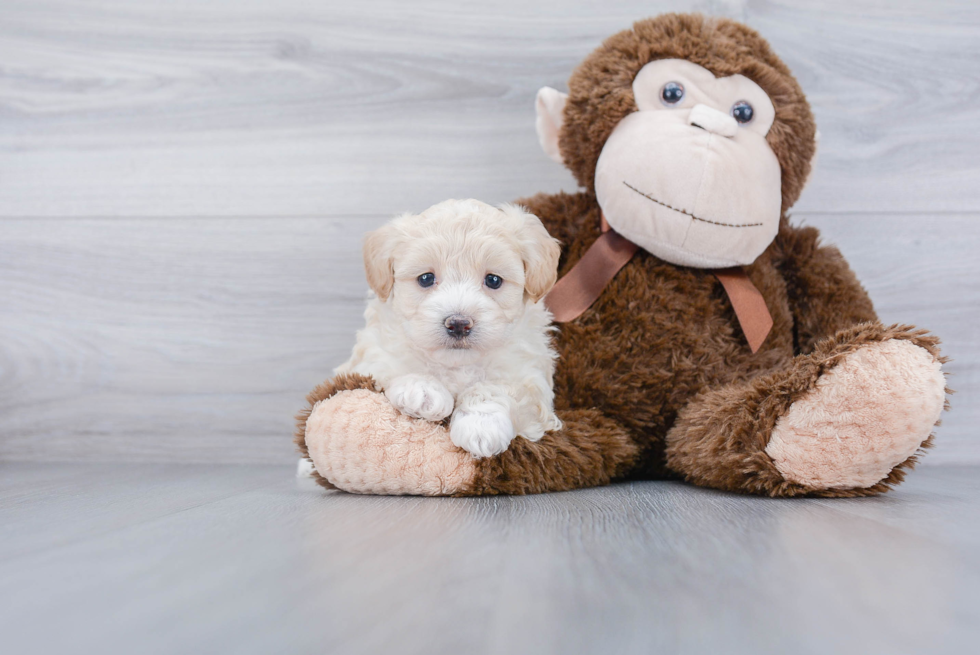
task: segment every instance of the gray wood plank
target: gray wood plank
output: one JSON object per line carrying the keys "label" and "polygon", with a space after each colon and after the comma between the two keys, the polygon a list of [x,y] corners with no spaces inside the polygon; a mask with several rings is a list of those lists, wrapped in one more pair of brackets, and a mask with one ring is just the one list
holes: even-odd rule
{"label": "gray wood plank", "polygon": [[[0,460],[109,460],[264,463],[292,461],[291,422],[307,391],[347,357],[361,319],[366,289],[359,255],[361,233],[385,220],[382,216],[338,219],[206,219],[0,220]],[[976,427],[980,420],[980,270],[974,254],[980,239],[978,215],[800,215],[794,219],[820,226],[828,241],[838,243],[869,290],[885,322],[913,322],[942,336],[956,394],[927,463],[980,461]]]}
{"label": "gray wood plank", "polygon": [[[113,469],[77,465],[90,478],[71,491],[46,487],[46,465],[18,474],[17,530],[1,534],[16,554],[0,558],[0,624],[6,648],[18,652],[444,653],[870,653],[964,653],[974,646],[980,623],[980,576],[976,542],[953,526],[964,518],[948,511],[954,504],[973,518],[980,507],[975,467],[935,467],[917,472],[906,485],[887,497],[851,501],[775,500],[733,496],[672,483],[639,483],[535,497],[448,499],[358,497],[297,484],[287,467],[212,467],[213,476],[200,475],[204,467],[142,465]],[[71,512],[81,518],[66,527],[72,539],[52,544],[51,527]],[[6,526],[12,507],[0,500],[0,521]],[[23,465],[0,465],[0,478]],[[94,525],[86,534],[83,518],[92,516]],[[194,501],[181,511],[159,511]],[[168,500],[178,486],[182,500]]]}
{"label": "gray wood plank", "polygon": [[90,464],[81,467],[76,464],[20,463],[14,465],[0,462],[0,513],[4,536],[0,540],[0,563],[110,534],[273,484],[281,484],[288,472],[269,466],[186,465],[182,466],[134,466],[130,463]]}
{"label": "gray wood plank", "polygon": [[367,294],[360,256],[361,231],[378,224],[381,219],[184,220],[0,221],[0,343],[0,458],[48,458],[117,459],[255,462],[286,461],[292,457],[291,425],[307,391],[349,355]]}
{"label": "gray wood plank", "polygon": [[819,166],[799,208],[810,211],[978,211],[980,202],[975,183],[980,167],[980,106],[975,101],[980,54],[980,5],[970,0],[867,2],[848,0],[783,2],[703,1],[534,4],[509,0],[492,5],[452,1],[327,3],[222,0],[157,3],[120,1],[4,0],[0,24],[0,216],[291,216],[395,213],[451,197],[473,197],[498,202],[539,191],[575,188],[571,176],[539,152],[533,129],[533,94],[542,84],[562,88],[573,67],[605,37],[646,16],[666,10],[700,10],[741,19],[760,29],[795,71],[814,106],[823,136]]}

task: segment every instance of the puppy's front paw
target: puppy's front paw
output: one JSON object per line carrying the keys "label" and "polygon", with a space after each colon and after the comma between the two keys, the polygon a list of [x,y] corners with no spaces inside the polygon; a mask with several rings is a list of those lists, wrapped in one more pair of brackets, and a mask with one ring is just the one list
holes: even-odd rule
{"label": "puppy's front paw", "polygon": [[488,457],[504,452],[508,447],[515,435],[508,409],[502,405],[495,403],[482,403],[480,407],[468,409],[458,409],[453,414],[450,429],[450,437],[454,444],[479,458]]}
{"label": "puppy's front paw", "polygon": [[404,414],[414,417],[436,422],[441,421],[453,411],[454,403],[453,397],[447,389],[435,379],[420,375],[408,374],[394,379],[383,392],[393,406]]}

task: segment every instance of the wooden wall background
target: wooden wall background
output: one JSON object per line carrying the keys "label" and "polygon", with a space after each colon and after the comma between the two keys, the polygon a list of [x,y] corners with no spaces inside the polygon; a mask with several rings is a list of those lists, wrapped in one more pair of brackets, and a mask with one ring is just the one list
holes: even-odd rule
{"label": "wooden wall background", "polygon": [[306,391],[345,358],[358,328],[365,289],[358,251],[361,235],[398,211],[418,210],[447,197],[476,197],[493,203],[575,186],[570,175],[539,152],[533,127],[533,94],[542,84],[562,88],[573,66],[605,37],[659,11],[692,9],[741,19],[761,31],[793,69],[813,104],[823,137],[817,169],[794,214],[838,243],[869,289],[884,320],[918,323],[943,337],[957,391],[929,462],[980,462],[977,393],[980,389],[980,5],[974,1],[842,0],[675,2],[528,2],[257,0],[92,0],[0,0],[0,459],[292,462],[291,423]]}

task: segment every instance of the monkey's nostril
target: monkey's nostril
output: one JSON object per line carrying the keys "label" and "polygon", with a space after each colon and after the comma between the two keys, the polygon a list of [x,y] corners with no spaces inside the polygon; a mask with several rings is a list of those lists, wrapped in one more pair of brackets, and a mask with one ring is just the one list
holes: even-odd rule
{"label": "monkey's nostril", "polygon": [[462,338],[468,336],[473,326],[473,321],[469,317],[458,315],[453,315],[445,318],[444,325],[448,334],[454,338]]}
{"label": "monkey's nostril", "polygon": [[739,125],[733,117],[712,107],[702,104],[697,104],[691,110],[688,117],[688,123],[693,126],[714,134],[727,137],[733,137],[737,134]]}

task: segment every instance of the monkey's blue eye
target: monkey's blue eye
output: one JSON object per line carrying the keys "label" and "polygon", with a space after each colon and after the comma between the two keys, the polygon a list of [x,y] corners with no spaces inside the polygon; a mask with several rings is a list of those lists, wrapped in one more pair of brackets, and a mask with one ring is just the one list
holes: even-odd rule
{"label": "monkey's blue eye", "polygon": [[493,274],[488,274],[485,278],[485,284],[491,289],[498,289],[503,284],[503,280],[500,276]]}
{"label": "monkey's blue eye", "polygon": [[754,113],[752,106],[747,101],[738,101],[732,108],[731,113],[737,122],[743,124],[750,122],[752,120]]}
{"label": "monkey's blue eye", "polygon": [[684,88],[679,82],[669,82],[661,89],[661,98],[664,103],[668,105],[672,105],[676,104],[682,100],[684,96]]}
{"label": "monkey's blue eye", "polygon": [[424,288],[431,287],[435,282],[435,277],[434,273],[429,272],[418,276],[417,280],[419,285]]}

